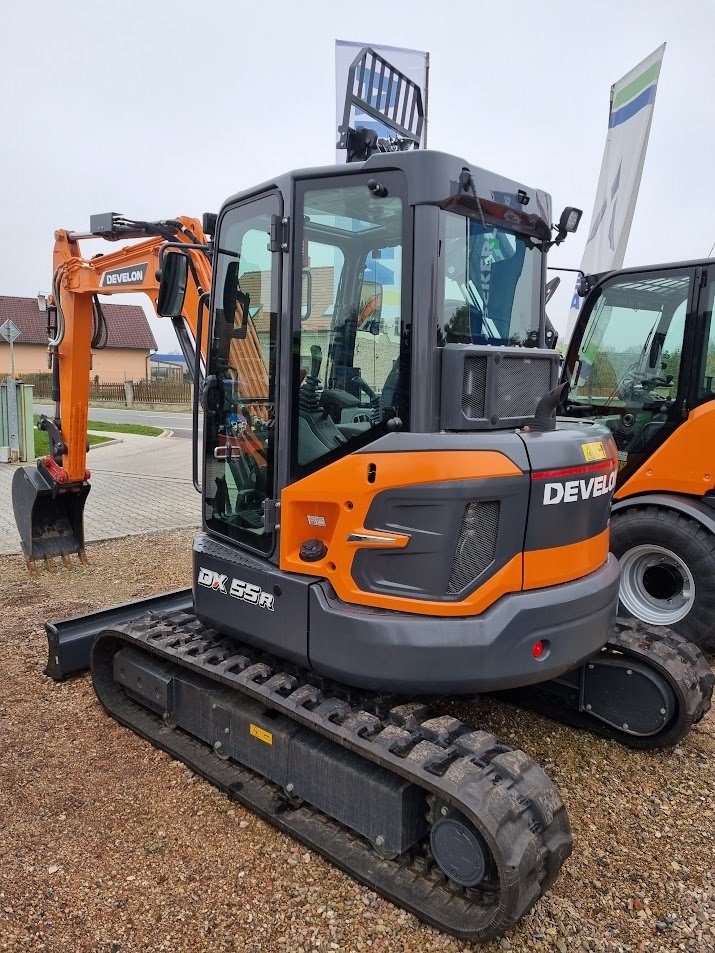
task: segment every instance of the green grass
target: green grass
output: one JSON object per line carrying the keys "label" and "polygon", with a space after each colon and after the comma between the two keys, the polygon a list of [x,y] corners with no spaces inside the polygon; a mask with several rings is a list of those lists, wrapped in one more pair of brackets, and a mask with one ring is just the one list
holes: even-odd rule
{"label": "green grass", "polygon": [[146,425],[130,423],[113,423],[89,420],[88,425],[88,429],[106,432],[115,432],[132,434],[150,436],[157,436],[163,432],[164,429]]}
{"label": "green grass", "polygon": [[[88,424],[88,430],[117,433],[124,433],[148,436],[157,436],[164,431],[160,428],[141,424],[127,423],[114,423],[90,420]],[[47,435],[43,432],[37,431],[35,437],[36,455],[43,455],[49,452]],[[90,445],[104,442],[110,438],[95,437],[89,435]],[[35,414],[34,419],[36,425],[40,417]],[[42,450],[37,450],[37,446],[44,446]]]}
{"label": "green grass", "polygon": [[[49,454],[49,435],[44,431],[34,430],[34,452],[35,458]],[[89,434],[88,439],[90,446],[107,442],[112,438],[99,436]]]}

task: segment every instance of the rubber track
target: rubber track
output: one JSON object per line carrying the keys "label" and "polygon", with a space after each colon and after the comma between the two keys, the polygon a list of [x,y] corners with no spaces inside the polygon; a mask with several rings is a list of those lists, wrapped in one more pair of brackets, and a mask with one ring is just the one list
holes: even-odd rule
{"label": "rubber track", "polygon": [[[320,679],[206,628],[189,612],[173,612],[147,616],[104,631],[96,639],[91,660],[95,691],[106,710],[119,721],[174,756],[281,829],[317,851],[360,882],[440,930],[475,943],[491,939],[514,926],[554,882],[573,845],[567,814],[557,789],[535,761],[483,731],[475,731],[449,715],[435,718],[424,705],[363,693]],[[220,760],[208,745],[178,729],[171,729],[153,712],[128,696],[113,678],[113,657],[118,649],[127,644],[233,689],[283,714],[426,790],[432,811],[446,804],[462,812],[479,830],[493,855],[490,870],[479,888],[465,889],[446,880],[424,842],[393,861],[381,858],[366,840],[306,804],[287,808],[285,796],[277,787],[232,760]]]}
{"label": "rubber track", "polygon": [[622,657],[635,660],[651,667],[667,681],[674,695],[677,710],[669,723],[659,732],[650,736],[640,736],[621,731],[576,708],[568,708],[563,695],[550,692],[548,682],[508,692],[508,700],[572,727],[576,727],[640,750],[652,750],[674,746],[686,736],[694,725],[700,722],[711,706],[715,677],[705,657],[699,648],[671,630],[662,627],[650,626],[639,621],[619,617],[616,621],[614,634],[601,651],[612,657]]}

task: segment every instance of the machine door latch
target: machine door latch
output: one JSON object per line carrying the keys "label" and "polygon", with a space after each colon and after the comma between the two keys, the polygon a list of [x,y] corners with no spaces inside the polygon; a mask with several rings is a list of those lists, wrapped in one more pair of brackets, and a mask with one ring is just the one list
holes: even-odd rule
{"label": "machine door latch", "polygon": [[268,246],[268,250],[272,252],[287,252],[289,248],[289,218],[275,214],[271,216],[270,235],[270,240]]}
{"label": "machine door latch", "polygon": [[266,499],[262,503],[264,518],[264,532],[268,533],[276,530],[280,528],[279,516],[280,504],[280,500]]}

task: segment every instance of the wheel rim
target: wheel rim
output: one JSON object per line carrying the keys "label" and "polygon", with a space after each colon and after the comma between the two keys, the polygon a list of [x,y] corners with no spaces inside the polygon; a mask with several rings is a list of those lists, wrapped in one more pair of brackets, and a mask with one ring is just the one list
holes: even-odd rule
{"label": "wheel rim", "polygon": [[692,609],[695,599],[695,583],[691,571],[681,558],[667,548],[655,545],[641,545],[629,550],[620,557],[620,601],[631,614],[646,623],[660,625],[672,625],[682,620]]}

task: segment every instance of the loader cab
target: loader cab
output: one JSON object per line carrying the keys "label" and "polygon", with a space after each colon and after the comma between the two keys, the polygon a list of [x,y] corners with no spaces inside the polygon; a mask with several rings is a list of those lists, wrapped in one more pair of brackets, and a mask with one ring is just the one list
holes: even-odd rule
{"label": "loader cab", "polygon": [[[219,215],[216,234],[204,408],[204,519],[206,530],[274,560],[281,491],[347,455],[395,435],[517,426],[531,419],[538,399],[555,383],[557,356],[545,348],[544,251],[550,236],[549,197],[440,153],[376,154],[364,162],[294,173],[228,201]],[[514,380],[525,359],[529,368],[516,392],[504,393],[504,373]],[[319,537],[324,514],[308,513]]]}
{"label": "loader cab", "polygon": [[714,281],[703,261],[613,272],[592,278],[592,289],[585,298],[564,362],[563,375],[570,385],[567,413],[570,418],[599,420],[611,430],[619,450],[619,486],[635,472],[687,417],[690,410],[715,396],[712,384],[715,334],[711,326]]}

